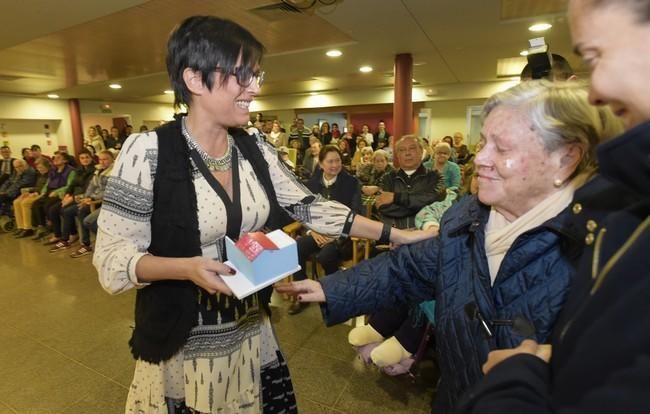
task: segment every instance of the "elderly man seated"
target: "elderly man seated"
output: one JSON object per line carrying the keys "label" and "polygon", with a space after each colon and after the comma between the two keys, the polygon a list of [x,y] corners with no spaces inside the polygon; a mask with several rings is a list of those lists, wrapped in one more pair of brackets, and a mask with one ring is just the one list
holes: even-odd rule
{"label": "elderly man seated", "polygon": [[416,135],[405,135],[395,143],[395,150],[399,168],[384,177],[381,187],[375,186],[365,186],[361,189],[366,196],[376,195],[375,205],[382,221],[389,223],[394,227],[405,229],[415,227],[415,215],[425,206],[445,198],[445,191],[443,181],[437,172],[427,170],[422,164],[422,157],[424,149],[422,141]]}
{"label": "elderly man seated", "polygon": [[14,159],[12,164],[13,172],[5,182],[0,187],[0,213],[7,213],[10,205],[20,194],[22,188],[30,187],[34,186],[36,179],[36,173],[23,159]]}

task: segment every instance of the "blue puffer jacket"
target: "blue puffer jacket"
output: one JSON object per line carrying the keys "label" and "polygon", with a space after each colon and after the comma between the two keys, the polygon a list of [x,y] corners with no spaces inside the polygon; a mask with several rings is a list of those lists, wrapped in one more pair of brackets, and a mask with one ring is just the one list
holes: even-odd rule
{"label": "blue puffer jacket", "polygon": [[362,263],[347,271],[334,273],[321,281],[327,301],[323,306],[323,315],[328,325],[336,324],[356,315],[366,314],[403,303],[416,304],[426,300],[436,299],[436,340],[441,377],[437,395],[437,413],[452,413],[462,392],[483,376],[481,368],[490,350],[517,346],[525,337],[518,335],[509,326],[493,326],[494,337],[488,339],[478,320],[472,320],[466,315],[465,306],[474,302],[486,320],[510,320],[522,316],[534,324],[535,333],[531,338],[541,342],[546,342],[567,295],[569,284],[575,270],[575,262],[580,244],[577,240],[578,230],[565,225],[570,212],[566,210],[546,223],[519,236],[506,253],[493,286],[491,286],[484,244],[485,228],[489,214],[489,207],[483,205],[474,197],[466,197],[450,208],[443,218],[439,237],[399,248]]}

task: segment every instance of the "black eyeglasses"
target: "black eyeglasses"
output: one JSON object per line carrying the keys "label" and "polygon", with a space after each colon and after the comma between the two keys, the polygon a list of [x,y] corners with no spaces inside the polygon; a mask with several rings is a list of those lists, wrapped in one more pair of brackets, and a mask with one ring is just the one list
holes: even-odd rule
{"label": "black eyeglasses", "polygon": [[265,75],[264,71],[257,70],[253,70],[247,67],[239,66],[231,70],[227,70],[222,68],[216,68],[214,71],[223,73],[227,75],[234,76],[236,77],[238,83],[241,87],[246,88],[250,86],[254,83],[257,88],[261,87],[264,81]]}

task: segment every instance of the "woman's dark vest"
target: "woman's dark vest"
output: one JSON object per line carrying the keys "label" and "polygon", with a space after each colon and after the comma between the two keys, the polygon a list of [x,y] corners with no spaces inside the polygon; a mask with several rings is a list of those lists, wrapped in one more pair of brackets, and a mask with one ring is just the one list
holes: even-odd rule
{"label": "woman's dark vest", "polygon": [[[177,119],[156,129],[158,140],[158,157],[153,192],[154,200],[151,221],[151,242],[148,252],[155,256],[170,257],[187,257],[202,256],[198,220],[196,195],[189,149],[181,131],[181,121]],[[135,309],[135,329],[129,342],[134,358],[156,363],[169,359],[181,349],[186,342],[190,331],[197,323],[198,308],[197,304],[198,286],[189,281],[164,280],[155,282],[137,291]],[[287,215],[277,202],[267,163],[257,145],[256,138],[247,134],[243,129],[230,129],[229,133],[233,136],[237,148],[244,158],[250,162],[259,181],[267,194],[270,204],[270,212],[266,227],[270,229],[280,228],[285,222]],[[270,288],[259,293],[260,304],[268,304],[271,292]]]}

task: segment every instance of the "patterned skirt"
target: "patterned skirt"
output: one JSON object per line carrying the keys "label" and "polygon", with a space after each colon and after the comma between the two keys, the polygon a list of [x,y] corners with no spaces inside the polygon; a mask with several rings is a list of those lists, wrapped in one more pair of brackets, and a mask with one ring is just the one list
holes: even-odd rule
{"label": "patterned skirt", "polygon": [[217,413],[247,414],[260,413],[297,413],[297,406],[287,365],[279,348],[268,317],[253,307],[234,322],[211,325],[199,325],[193,329],[185,346],[180,352],[169,360],[158,364],[153,364],[138,360],[126,404],[126,413],[148,414]]}

